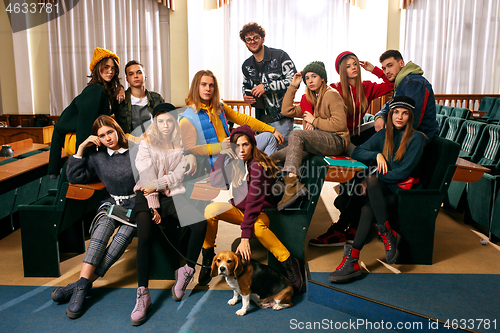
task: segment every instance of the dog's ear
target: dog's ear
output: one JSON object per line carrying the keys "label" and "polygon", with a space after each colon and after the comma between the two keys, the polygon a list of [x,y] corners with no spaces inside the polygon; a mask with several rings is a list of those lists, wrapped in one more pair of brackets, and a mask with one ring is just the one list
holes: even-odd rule
{"label": "dog's ear", "polygon": [[240,256],[239,254],[235,254],[234,259],[235,257],[235,263],[234,274],[237,279],[243,271],[246,264],[246,261],[243,261]]}
{"label": "dog's ear", "polygon": [[218,255],[215,255],[213,259],[211,268],[212,268],[211,272],[211,276],[214,277],[218,275],[218,266],[216,265],[216,261],[218,257]]}

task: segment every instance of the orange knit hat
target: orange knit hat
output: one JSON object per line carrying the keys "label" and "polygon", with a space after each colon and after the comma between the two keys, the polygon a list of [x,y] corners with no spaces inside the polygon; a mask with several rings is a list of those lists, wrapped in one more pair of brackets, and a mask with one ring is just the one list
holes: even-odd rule
{"label": "orange knit hat", "polygon": [[99,47],[95,47],[93,54],[93,57],[89,67],[91,72],[93,71],[95,67],[102,59],[107,58],[114,58],[117,62],[119,65],[119,57],[114,53],[108,50]]}

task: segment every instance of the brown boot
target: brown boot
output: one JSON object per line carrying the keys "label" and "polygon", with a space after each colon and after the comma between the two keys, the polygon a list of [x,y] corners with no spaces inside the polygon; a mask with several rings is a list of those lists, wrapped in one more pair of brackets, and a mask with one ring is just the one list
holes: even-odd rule
{"label": "brown boot", "polygon": [[308,192],[305,186],[298,181],[298,177],[296,175],[295,177],[285,176],[284,179],[285,187],[285,191],[281,201],[277,205],[278,210],[282,210],[287,207],[294,203],[300,196],[304,195]]}

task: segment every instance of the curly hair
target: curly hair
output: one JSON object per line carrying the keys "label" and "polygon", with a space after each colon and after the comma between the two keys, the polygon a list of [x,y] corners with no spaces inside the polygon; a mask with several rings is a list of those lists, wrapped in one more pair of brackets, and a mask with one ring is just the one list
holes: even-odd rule
{"label": "curly hair", "polygon": [[261,38],[265,38],[265,30],[258,24],[254,22],[251,22],[244,25],[239,34],[241,40],[245,42],[245,38],[247,34],[251,33],[255,33],[259,34]]}

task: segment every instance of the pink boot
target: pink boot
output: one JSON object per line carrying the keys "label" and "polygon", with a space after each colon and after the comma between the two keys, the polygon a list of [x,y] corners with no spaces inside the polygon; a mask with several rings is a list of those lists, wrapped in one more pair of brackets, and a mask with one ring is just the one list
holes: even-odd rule
{"label": "pink boot", "polygon": [[189,267],[187,264],[175,271],[175,278],[176,282],[172,288],[172,296],[175,301],[180,301],[184,295],[186,290],[187,286],[192,279],[195,272],[195,268]]}
{"label": "pink boot", "polygon": [[131,314],[131,321],[132,325],[137,326],[141,325],[146,321],[147,317],[147,312],[149,312],[152,306],[151,298],[149,291],[147,287],[139,287],[137,290],[137,295],[136,304],[134,309]]}

